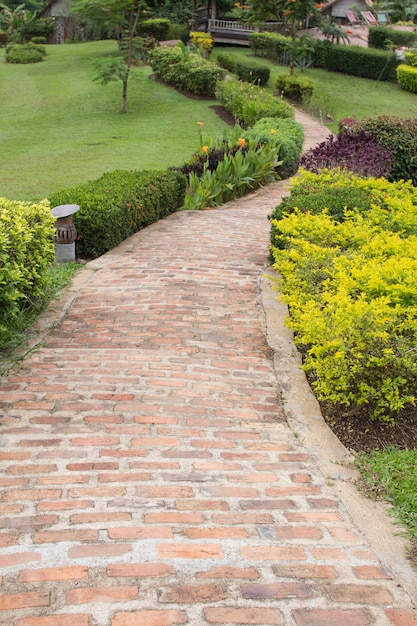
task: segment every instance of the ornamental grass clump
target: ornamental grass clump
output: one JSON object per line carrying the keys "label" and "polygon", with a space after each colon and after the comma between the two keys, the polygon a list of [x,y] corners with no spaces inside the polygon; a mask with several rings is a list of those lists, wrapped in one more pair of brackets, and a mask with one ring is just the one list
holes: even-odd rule
{"label": "ornamental grass clump", "polygon": [[417,385],[417,288],[415,278],[417,273],[417,189],[407,182],[391,183],[384,179],[362,179],[349,172],[325,171],[320,176],[303,171],[295,182],[298,194],[309,193],[316,183],[319,188],[323,179],[356,190],[369,190],[373,196],[366,209],[350,205],[344,212],[343,219],[336,219],[323,202],[322,211],[310,212],[308,204],[301,210],[296,206],[291,213],[283,212],[280,218],[272,221],[278,245],[272,245],[274,265],[280,274],[280,290],[290,309],[289,326],[294,330],[296,343],[303,355],[303,368],[308,374],[313,390],[326,411],[346,416],[355,416],[394,422],[397,416],[415,406]]}

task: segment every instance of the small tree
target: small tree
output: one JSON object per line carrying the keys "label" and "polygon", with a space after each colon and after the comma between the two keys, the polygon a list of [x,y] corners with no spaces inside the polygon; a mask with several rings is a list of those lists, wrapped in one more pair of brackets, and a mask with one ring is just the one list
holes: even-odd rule
{"label": "small tree", "polygon": [[136,57],[136,47],[134,43],[134,37],[138,22],[141,8],[141,0],[80,0],[72,8],[73,12],[83,18],[117,35],[119,50],[119,56],[102,59],[96,64],[96,74],[95,79],[103,84],[118,80],[122,81],[122,103],[121,110],[124,114],[127,109],[127,93],[132,64]]}

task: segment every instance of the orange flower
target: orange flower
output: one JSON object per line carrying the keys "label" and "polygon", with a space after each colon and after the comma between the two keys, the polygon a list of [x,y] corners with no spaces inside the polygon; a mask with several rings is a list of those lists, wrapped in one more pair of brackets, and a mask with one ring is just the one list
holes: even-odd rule
{"label": "orange flower", "polygon": [[204,123],[200,121],[198,121],[197,124],[199,127],[203,127],[204,125]]}
{"label": "orange flower", "polygon": [[320,3],[316,4],[316,9],[320,9],[324,6],[323,3]]}
{"label": "orange flower", "polygon": [[287,10],[285,10],[284,13],[285,16],[287,16],[291,15],[291,11]]}
{"label": "orange flower", "polygon": [[209,150],[209,148],[206,144],[205,146],[202,146],[201,150],[204,154],[208,154]]}
{"label": "orange flower", "polygon": [[244,147],[246,144],[246,140],[243,138],[239,138],[238,141],[238,143],[240,147]]}
{"label": "orange flower", "polygon": [[276,129],[271,129],[270,134],[272,135],[276,134],[277,130],[276,132]]}

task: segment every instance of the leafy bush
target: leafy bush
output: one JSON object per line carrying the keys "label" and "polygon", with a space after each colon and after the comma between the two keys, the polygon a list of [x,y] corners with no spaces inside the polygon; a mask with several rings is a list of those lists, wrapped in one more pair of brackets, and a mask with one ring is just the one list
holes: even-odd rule
{"label": "leafy bush", "polygon": [[322,169],[345,168],[361,176],[388,177],[393,169],[393,149],[382,147],[373,133],[362,130],[358,133],[347,130],[336,137],[330,135],[326,141],[307,151],[300,160],[300,166],[315,173]]}
{"label": "leafy bush", "polygon": [[197,210],[220,205],[233,199],[238,198],[266,183],[273,179],[277,153],[277,146],[272,143],[260,147],[252,138],[247,142],[241,137],[240,142],[240,149],[231,154],[225,154],[223,160],[219,161],[215,169],[204,168],[202,176],[190,172],[189,185],[183,208],[187,210]]}
{"label": "leafy bush", "polygon": [[396,71],[397,75],[397,81],[401,88],[405,90],[413,93],[417,93],[417,66],[415,67],[410,65],[402,64],[398,66]]}
{"label": "leafy bush", "polygon": [[252,84],[230,80],[218,83],[216,94],[217,98],[227,111],[231,113],[237,122],[245,128],[251,127],[259,120],[264,117],[294,118],[294,109],[287,103],[281,99],[277,98],[262,88]]}
{"label": "leafy bush", "polygon": [[405,61],[406,65],[414,67],[417,67],[417,50],[409,50],[405,52]]}
{"label": "leafy bush", "polygon": [[20,27],[19,32],[21,38],[23,42],[28,42],[32,41],[34,37],[43,37],[46,43],[53,33],[54,27],[54,22],[53,18],[37,18],[26,22]]}
{"label": "leafy bush", "polygon": [[369,27],[368,38],[368,46],[372,48],[382,49],[386,50],[391,48],[411,47],[417,43],[417,33],[413,32],[397,30],[391,27],[383,26]]}
{"label": "leafy bush", "polygon": [[42,36],[36,36],[31,38],[31,43],[36,44],[43,45],[47,44],[47,41],[46,37]]}
{"label": "leafy bush", "polygon": [[198,31],[193,31],[189,33],[192,45],[201,53],[204,58],[208,58],[211,52],[214,43],[212,38],[209,33]]}
{"label": "leafy bush", "polygon": [[163,47],[161,48],[156,48],[150,52],[148,60],[151,67],[162,81],[181,90],[186,90],[195,94],[210,97],[214,95],[217,83],[225,78],[225,70],[219,68],[216,64],[194,55],[186,57],[184,55],[178,47],[174,48]]}
{"label": "leafy bush", "polygon": [[253,83],[261,86],[267,84],[270,74],[270,68],[254,63],[249,59],[242,59],[239,55],[235,55],[231,53],[219,53],[217,56],[217,62],[220,66],[229,71],[237,74],[238,78],[243,81]]}
{"label": "leafy bush", "polygon": [[0,47],[4,47],[7,46],[8,40],[8,34],[5,32],[0,31]]}
{"label": "leafy bush", "polygon": [[139,25],[138,30],[141,35],[145,37],[151,37],[158,41],[162,41],[166,40],[169,32],[170,26],[170,20],[165,18],[153,18],[146,20],[142,21]]}
{"label": "leafy bush", "polygon": [[80,254],[94,258],[105,253],[142,228],[170,214],[182,206],[185,192],[186,178],[180,172],[148,171],[126,171],[120,170],[104,174],[101,178],[80,186],[60,191],[51,196],[50,201],[52,206],[75,203],[80,206],[80,211],[73,216],[78,233],[77,249]]}
{"label": "leafy bush", "polygon": [[408,119],[391,116],[378,116],[371,118],[366,118],[356,121],[351,127],[351,131],[358,132],[362,130],[373,133],[379,144],[393,151],[393,165],[392,170],[389,176],[389,180],[395,181],[412,179],[414,185],[417,185],[417,118]]}
{"label": "leafy bush", "polygon": [[313,61],[315,66],[328,70],[376,80],[395,80],[395,70],[399,62],[395,54],[384,50],[371,49],[352,45],[341,45],[333,44],[327,41],[323,41],[318,43],[314,50]]}
{"label": "leafy bush", "polygon": [[296,173],[304,141],[304,131],[302,125],[290,118],[285,119],[275,118],[262,118],[251,128],[244,133],[244,138],[255,140],[258,144],[265,145],[271,142],[272,137],[278,146],[278,154],[279,162],[275,169],[280,178],[288,178]]}
{"label": "leafy bush", "polygon": [[308,102],[313,94],[314,88],[314,82],[306,76],[298,75],[286,75],[282,74],[277,77],[275,85],[276,88],[283,96],[296,103]]}
{"label": "leafy bush", "polygon": [[20,45],[18,44],[13,45],[6,48],[6,52],[5,59],[7,63],[20,64],[25,64],[41,62],[45,54],[45,49],[41,45],[29,43]]}
{"label": "leafy bush", "polygon": [[216,60],[219,66],[233,73],[236,71],[236,64],[239,58],[236,54],[225,52],[221,52],[217,54]]}
{"label": "leafy bush", "polygon": [[[328,406],[353,415],[366,414],[373,419],[392,420],[403,410],[407,410],[416,401],[417,373],[415,350],[417,339],[417,289],[415,278],[417,267],[416,247],[417,241],[417,190],[408,183],[390,183],[384,179],[364,179],[340,172],[325,172],[319,176],[307,172],[295,179],[299,199],[321,184],[321,179],[343,184],[344,189],[368,190],[374,198],[368,209],[349,207],[342,220],[335,220],[325,205],[315,214],[308,208],[303,212],[297,208],[272,222],[280,245],[272,248],[276,268],[282,277],[280,290],[289,306],[291,314],[290,326],[295,332],[295,340],[304,356],[303,369],[309,374],[312,386],[319,400]],[[376,203],[382,196],[383,204]]]}
{"label": "leafy bush", "polygon": [[53,240],[55,219],[50,212],[49,204],[45,201],[40,203],[19,202],[0,198],[0,345],[8,338],[8,325],[21,310],[29,307],[36,299],[42,295],[46,280],[47,270],[54,260],[54,251]]}
{"label": "leafy bush", "polygon": [[254,32],[249,35],[249,45],[256,56],[263,56],[276,61],[281,64],[284,65],[288,64],[288,56],[287,49],[291,41],[290,37],[268,32]]}

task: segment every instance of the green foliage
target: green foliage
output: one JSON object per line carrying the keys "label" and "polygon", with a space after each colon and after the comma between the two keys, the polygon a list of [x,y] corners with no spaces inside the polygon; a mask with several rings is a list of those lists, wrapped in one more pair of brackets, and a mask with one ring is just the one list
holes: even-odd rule
{"label": "green foliage", "polygon": [[43,43],[46,43],[51,36],[53,32],[54,28],[54,22],[52,18],[37,18],[25,22],[18,31],[23,42],[28,42],[33,41],[33,38],[41,37],[45,38],[44,39]]}
{"label": "green foliage", "polygon": [[355,122],[351,129],[360,131],[361,129],[372,132],[380,144],[392,149],[394,158],[394,162],[392,171],[390,175],[390,180],[411,180],[417,187],[417,118],[412,118],[408,119],[392,116],[379,116],[370,118],[364,118]]}
{"label": "green foliage", "polygon": [[7,33],[5,32],[0,31],[0,47],[4,47],[7,46],[8,41],[9,37]]}
{"label": "green foliage", "polygon": [[208,58],[212,50],[214,42],[210,34],[205,32],[197,31],[193,31],[189,33],[192,45],[204,58]]}
{"label": "green foliage", "polygon": [[[335,218],[333,214],[340,214],[340,205],[330,211],[325,203],[320,212],[320,202],[315,203],[313,212],[308,200],[288,213],[281,211],[281,218],[273,221],[278,245],[272,248],[276,268],[282,277],[281,291],[290,308],[291,318],[289,324],[295,332],[295,340],[304,355],[303,369],[309,374],[312,386],[319,400],[331,407],[336,407],[353,415],[365,413],[374,419],[391,420],[416,402],[417,364],[414,353],[417,339],[417,287],[415,281],[417,266],[417,190],[408,183],[390,183],[384,179],[365,179],[340,171],[326,171],[319,175],[304,173],[294,181],[299,198],[330,182],[334,190],[342,182],[347,197],[349,188],[357,190],[356,198],[360,203],[363,189],[371,194],[373,202],[364,196],[367,207],[347,204],[342,217]],[[332,202],[332,193],[327,198]]]}
{"label": "green foliage", "polygon": [[52,195],[50,201],[53,206],[64,204],[75,203],[80,206],[80,211],[73,216],[79,238],[77,244],[79,253],[94,258],[105,253],[142,228],[174,212],[183,204],[186,180],[184,176],[178,172],[150,171],[131,171],[120,170],[104,174],[101,178],[81,186],[63,190]]}
{"label": "green foliage", "polygon": [[0,346],[8,339],[10,323],[19,315],[21,311],[31,306],[36,299],[42,296],[46,281],[46,273],[47,269],[53,261],[54,255],[53,239],[55,218],[51,215],[49,205],[46,201],[37,204],[25,202],[12,201],[0,197]]}
{"label": "green foliage", "polygon": [[368,47],[373,48],[382,49],[386,50],[404,47],[411,47],[417,43],[417,33],[408,31],[397,30],[391,27],[381,26],[369,27],[368,40]]}
{"label": "green foliage", "polygon": [[262,88],[250,83],[239,82],[234,80],[227,80],[218,84],[216,94],[217,98],[229,113],[231,113],[237,122],[245,128],[251,127],[259,120],[264,117],[294,118],[294,109],[287,103],[281,99],[277,98]]}
{"label": "green foliage", "polygon": [[283,96],[296,103],[304,103],[310,100],[314,90],[314,82],[306,76],[300,75],[279,75],[276,80],[275,87]]}
{"label": "green foliage", "polygon": [[406,65],[414,67],[417,67],[417,50],[407,50],[409,51],[405,51],[405,61]]}
{"label": "green foliage", "polygon": [[405,90],[413,93],[417,93],[417,67],[413,67],[409,65],[402,64],[398,66],[396,71],[397,75],[397,81],[401,88]]}
{"label": "green foliage", "polygon": [[229,53],[219,53],[217,56],[217,62],[220,66],[229,71],[237,74],[238,78],[243,81],[253,83],[262,86],[268,83],[270,72],[269,67],[260,65],[250,59]]}
{"label": "green foliage", "polygon": [[368,78],[376,80],[395,80],[395,70],[399,62],[395,54],[384,50],[380,50],[365,48],[361,46],[332,44],[326,40],[318,44],[314,53],[314,65],[330,71],[343,73],[364,78]]}
{"label": "green foliage", "polygon": [[187,210],[199,210],[223,204],[233,199],[238,198],[266,183],[273,180],[278,146],[273,142],[264,146],[260,146],[251,138],[247,143],[242,137],[240,143],[241,149],[233,154],[225,154],[223,160],[219,161],[215,170],[205,168],[202,176],[191,173],[189,177],[189,185],[183,208]]}
{"label": "green foliage", "polygon": [[36,36],[31,38],[31,43],[35,44],[39,44],[43,45],[47,44],[47,40],[46,37],[42,36]]}
{"label": "green foliage", "polygon": [[246,139],[254,139],[258,144],[267,145],[273,139],[278,145],[278,151],[279,163],[276,167],[275,170],[279,177],[285,179],[295,174],[298,168],[298,164],[303,147],[304,137],[304,131],[302,125],[290,118],[283,119],[279,118],[263,118],[243,134]]}
{"label": "green foliage", "polygon": [[284,65],[288,63],[288,53],[287,55],[288,45],[291,40],[289,37],[273,33],[265,32],[254,32],[249,35],[249,45],[256,56],[263,56]]}
{"label": "green foliage", "polygon": [[145,37],[151,37],[158,41],[162,41],[166,40],[169,32],[170,26],[170,20],[166,18],[152,18],[140,22],[138,26],[138,30],[140,34]]}
{"label": "green foliage", "polygon": [[180,90],[185,90],[195,94],[210,97],[214,95],[218,81],[224,80],[225,75],[225,71],[214,63],[195,55],[190,55],[187,59],[178,47],[173,48],[165,47],[156,48],[150,52],[148,60],[151,67],[160,80]]}
{"label": "green foliage", "polygon": [[368,454],[361,453],[354,463],[361,474],[360,486],[362,490],[375,499],[383,498],[392,506],[391,513],[405,528],[407,535],[415,541],[417,540],[417,450],[400,450],[396,448],[387,448],[383,450],[375,450]]}
{"label": "green foliage", "polygon": [[26,44],[15,44],[7,47],[6,52],[5,59],[7,63],[22,64],[37,63],[42,61],[45,54],[45,47],[38,44],[30,43]]}

